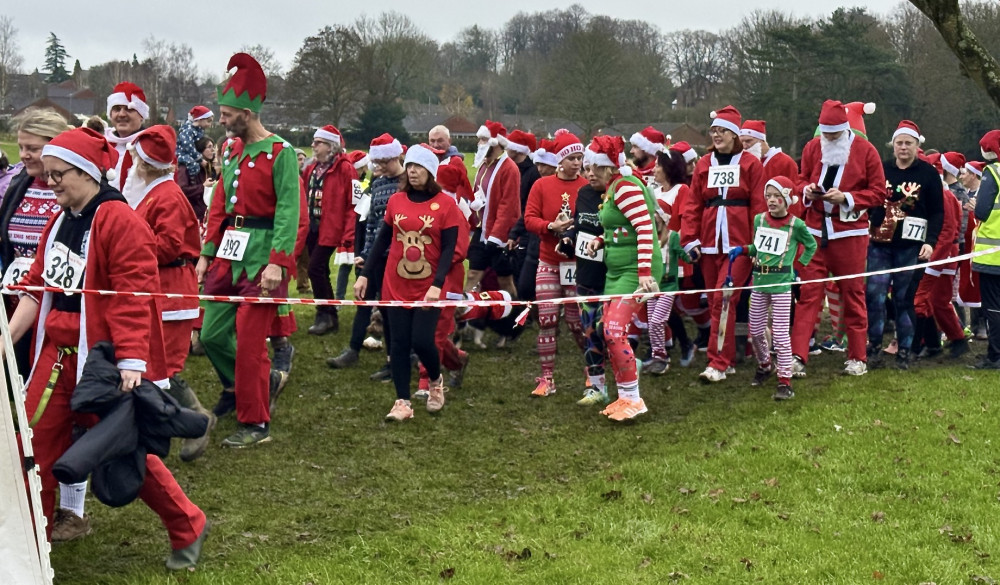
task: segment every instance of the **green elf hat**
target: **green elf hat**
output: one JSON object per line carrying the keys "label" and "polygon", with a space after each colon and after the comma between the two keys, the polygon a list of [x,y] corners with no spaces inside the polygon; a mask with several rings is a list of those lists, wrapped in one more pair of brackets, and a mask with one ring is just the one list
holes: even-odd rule
{"label": "green elf hat", "polygon": [[218,91],[218,101],[220,105],[241,109],[247,109],[255,113],[259,113],[266,98],[267,84],[266,77],[259,63],[250,55],[246,53],[237,53],[231,57],[227,66],[227,70],[236,69],[224,87]]}

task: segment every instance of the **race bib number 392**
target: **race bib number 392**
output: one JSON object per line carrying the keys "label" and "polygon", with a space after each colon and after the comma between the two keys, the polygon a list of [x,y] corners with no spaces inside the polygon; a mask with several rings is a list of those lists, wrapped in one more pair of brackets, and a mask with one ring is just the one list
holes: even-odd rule
{"label": "race bib number 392", "polygon": [[783,230],[778,230],[770,228],[758,227],[755,233],[754,244],[759,254],[762,253],[772,255],[781,255],[787,250],[788,238],[788,233]]}
{"label": "race bib number 392", "polygon": [[45,254],[45,267],[43,271],[43,280],[50,286],[66,289],[77,289],[82,281],[86,263],[84,259],[68,249],[66,245],[57,241]]}
{"label": "race bib number 392", "polygon": [[233,229],[225,231],[216,256],[220,258],[232,261],[242,261],[246,250],[250,235],[248,232],[243,232]]}
{"label": "race bib number 392", "polygon": [[739,165],[721,165],[709,167],[707,187],[714,189],[720,189],[734,187],[738,186],[740,181],[740,169]]}

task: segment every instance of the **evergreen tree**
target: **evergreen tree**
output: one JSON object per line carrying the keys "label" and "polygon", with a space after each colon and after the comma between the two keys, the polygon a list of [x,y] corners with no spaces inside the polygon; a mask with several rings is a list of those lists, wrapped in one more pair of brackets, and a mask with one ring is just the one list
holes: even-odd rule
{"label": "evergreen tree", "polygon": [[48,73],[47,82],[52,83],[59,83],[65,81],[71,77],[65,66],[66,61],[69,56],[61,42],[55,34],[50,32],[50,36],[47,42],[47,46],[45,54],[45,69]]}

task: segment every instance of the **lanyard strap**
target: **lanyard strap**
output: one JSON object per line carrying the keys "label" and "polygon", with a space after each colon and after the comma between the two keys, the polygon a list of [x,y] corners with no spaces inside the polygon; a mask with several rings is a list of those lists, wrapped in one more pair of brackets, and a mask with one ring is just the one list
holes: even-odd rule
{"label": "lanyard strap", "polygon": [[63,369],[62,361],[68,355],[78,353],[78,347],[57,347],[57,356],[44,391],[34,415],[29,423],[29,428],[33,428],[39,421],[47,407]]}

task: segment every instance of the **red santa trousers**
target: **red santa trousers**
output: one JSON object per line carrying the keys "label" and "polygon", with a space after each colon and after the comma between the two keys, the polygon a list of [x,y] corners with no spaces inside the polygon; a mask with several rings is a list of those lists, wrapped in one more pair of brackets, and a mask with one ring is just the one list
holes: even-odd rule
{"label": "red santa trousers", "polygon": [[925,272],[916,291],[914,303],[916,315],[923,317],[933,317],[938,327],[950,341],[964,340],[964,331],[961,325],[954,307],[951,302],[954,289],[954,274],[933,275]]}
{"label": "red santa trousers", "polygon": [[[43,413],[33,428],[33,446],[35,461],[39,468],[42,487],[41,497],[43,512],[48,520],[47,533],[50,538],[55,504],[55,491],[58,483],[52,471],[54,464],[72,444],[73,424],[91,426],[97,422],[96,416],[75,414],[69,406],[75,384],[75,374],[77,370],[77,355],[73,353],[62,357],[63,369]],[[150,455],[146,459],[147,471],[139,496],[161,519],[169,534],[172,548],[176,550],[187,547],[195,541],[205,528],[206,515],[189,500],[170,472],[158,457]],[[53,364],[57,361],[58,347],[75,347],[79,340],[80,315],[53,310],[48,313],[45,324],[46,337],[36,361],[35,373],[29,379],[25,406],[29,419],[35,416],[45,390]]]}
{"label": "red santa trousers", "polygon": [[192,333],[195,327],[197,319],[188,319],[184,320],[177,320],[163,321],[161,326],[163,333],[165,357],[166,374],[168,378],[180,373],[183,369],[190,349]]}
{"label": "red santa trousers", "polygon": [[[799,276],[803,281],[828,277],[832,275],[837,277],[864,273],[867,263],[868,236],[853,236],[829,240],[826,248],[818,247],[810,263],[800,269]],[[848,359],[866,362],[867,332],[867,315],[864,278],[859,278],[839,280],[842,308],[841,317],[848,342]],[[816,320],[822,306],[827,287],[826,282],[801,285],[799,301],[796,305],[792,334],[792,353],[806,363],[809,358],[809,342],[813,335]]]}
{"label": "red santa trousers", "polygon": [[[709,305],[711,313],[711,325],[708,352],[708,365],[714,369],[724,371],[733,364],[735,353],[735,325],[737,310],[736,306],[739,301],[739,294],[735,293],[731,296],[723,348],[719,350],[717,338],[724,295],[720,292],[709,293]],[[704,254],[700,264],[706,288],[722,288],[727,276],[728,264],[728,254]],[[749,256],[743,255],[736,258],[732,265],[732,283],[744,283],[748,281],[752,265]]]}

